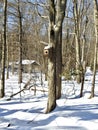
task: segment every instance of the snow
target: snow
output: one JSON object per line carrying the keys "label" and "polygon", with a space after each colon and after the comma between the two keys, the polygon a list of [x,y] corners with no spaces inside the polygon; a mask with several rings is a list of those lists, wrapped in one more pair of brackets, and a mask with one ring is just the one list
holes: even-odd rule
{"label": "snow", "polygon": [[[97,88],[98,82],[97,84],[98,78],[98,74],[96,74],[96,82],[95,93],[95,97],[91,99],[87,99],[90,95],[91,86],[92,72],[89,70],[87,70],[86,75],[85,81],[84,94],[82,98],[79,98],[80,88],[80,84],[77,84],[76,81],[62,81],[62,98],[58,100],[57,101],[57,106],[55,110],[48,114],[44,114],[47,104],[47,92],[45,92],[37,91],[35,96],[33,90],[28,88],[20,94],[17,95],[9,100],[7,100],[10,95],[20,90],[20,86],[21,86],[22,89],[24,85],[28,80],[29,76],[28,74],[24,74],[24,80],[22,84],[20,85],[18,83],[18,79],[17,75],[11,75],[10,73],[10,78],[6,80],[6,88],[5,86],[6,91],[6,95],[4,98],[0,99],[0,130],[98,130],[98,86]],[[43,88],[40,84],[40,74],[38,74],[39,78],[38,77],[34,79],[32,80],[30,85],[34,84],[35,86],[37,82],[36,90],[37,89],[47,90],[47,82],[43,80]],[[43,74],[43,78],[44,80],[44,76]],[[34,78],[34,74],[33,77]]]}
{"label": "snow", "polygon": [[47,50],[51,48],[51,47],[52,46],[48,45],[43,48],[46,50]]}
{"label": "snow", "polygon": [[[31,60],[25,59],[26,60],[22,60],[22,64],[25,65],[32,64],[36,62],[35,60]],[[18,62],[15,63],[18,64],[19,64],[19,60]]]}

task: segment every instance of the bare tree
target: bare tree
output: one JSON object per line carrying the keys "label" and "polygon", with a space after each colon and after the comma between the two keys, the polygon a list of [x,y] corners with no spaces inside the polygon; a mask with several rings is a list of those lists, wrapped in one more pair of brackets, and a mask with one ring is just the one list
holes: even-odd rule
{"label": "bare tree", "polygon": [[6,51],[7,55],[6,53],[7,57],[6,55],[6,60],[7,64],[6,62],[7,70],[6,74],[7,73],[6,75],[6,79],[10,78],[9,77],[9,43],[7,38],[7,42],[6,45],[7,43],[6,47],[7,53]]}
{"label": "bare tree", "polygon": [[81,81],[81,71],[80,73],[81,65],[81,61],[80,48],[80,17],[79,12],[80,14],[79,10],[80,12],[79,7],[79,5],[77,0],[73,0],[74,8],[73,9],[75,24],[75,34],[76,48],[76,67],[77,81],[79,84]]}
{"label": "bare tree", "polygon": [[[84,82],[85,78],[85,74],[87,61],[86,60],[85,55],[86,51],[85,53],[86,39],[86,35],[87,27],[89,20],[88,19],[87,12],[89,8],[89,2],[87,6],[87,0],[85,5],[85,0],[83,2],[83,7],[82,11],[84,9],[83,15],[85,15],[82,17],[85,17],[85,21],[82,23],[84,24],[83,31],[82,46],[82,50],[81,59],[81,68],[82,66],[81,73],[81,84],[80,97],[84,96],[83,95]],[[86,8],[86,9],[85,10],[85,8]]]}
{"label": "bare tree", "polygon": [[22,83],[22,15],[20,5],[20,1],[18,0],[18,10],[19,24],[19,83]]}
{"label": "bare tree", "polygon": [[56,106],[56,51],[57,45],[60,40],[59,41],[60,32],[62,28],[63,18],[64,20],[65,12],[66,4],[67,0],[56,0],[58,1],[53,0],[49,0],[49,7],[50,5],[49,12],[49,33],[50,35],[49,40],[50,38],[49,45],[49,51],[48,66],[48,86],[49,86],[47,107],[46,112],[47,113],[51,112]]}
{"label": "bare tree", "polygon": [[[62,76],[61,78],[62,70],[62,24],[61,22],[59,33],[57,39],[58,37],[56,45],[56,97],[58,100],[61,96],[61,80]],[[61,16],[60,12],[63,12],[64,14],[64,12],[60,6],[60,1],[57,2],[57,6],[56,9],[57,7],[56,13],[57,11],[55,22],[56,20],[56,24]],[[66,9],[66,4],[65,7]],[[64,19],[64,16],[63,17]]]}
{"label": "bare tree", "polygon": [[4,0],[4,25],[3,38],[2,51],[2,66],[1,79],[0,93],[0,98],[4,97],[5,93],[5,67],[6,61],[5,63],[6,59],[6,27],[7,23],[6,25],[7,21],[7,0]]}
{"label": "bare tree", "polygon": [[95,85],[95,79],[96,73],[97,59],[97,53],[98,39],[98,1],[97,0],[93,0],[94,2],[94,20],[95,32],[96,42],[95,40],[95,45],[94,58],[94,62],[93,71],[93,75],[92,86],[90,98],[93,98],[94,97]]}

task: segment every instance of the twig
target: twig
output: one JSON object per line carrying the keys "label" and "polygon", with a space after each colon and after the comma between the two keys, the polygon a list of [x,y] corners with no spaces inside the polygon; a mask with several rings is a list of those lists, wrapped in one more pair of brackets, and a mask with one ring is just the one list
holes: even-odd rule
{"label": "twig", "polygon": [[23,89],[22,89],[19,91],[11,95],[10,98],[14,97],[15,96],[25,90],[29,84],[31,80],[30,78],[29,81],[24,85]]}
{"label": "twig", "polygon": [[[36,89],[37,92],[38,91],[44,92],[48,92],[48,90],[43,90],[45,89],[41,90],[43,89]],[[34,89],[32,88],[31,90],[35,91],[35,90],[35,89]]]}

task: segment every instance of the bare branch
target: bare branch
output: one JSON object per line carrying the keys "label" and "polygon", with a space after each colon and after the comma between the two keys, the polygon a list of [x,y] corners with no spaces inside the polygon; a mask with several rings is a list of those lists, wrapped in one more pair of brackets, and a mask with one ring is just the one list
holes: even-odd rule
{"label": "bare branch", "polygon": [[48,45],[48,43],[43,41],[41,41],[39,42],[45,45]]}

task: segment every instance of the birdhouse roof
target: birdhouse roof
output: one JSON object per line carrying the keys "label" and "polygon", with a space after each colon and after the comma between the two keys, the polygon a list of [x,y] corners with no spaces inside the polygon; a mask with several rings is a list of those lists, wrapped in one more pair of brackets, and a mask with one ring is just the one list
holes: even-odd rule
{"label": "birdhouse roof", "polygon": [[45,46],[44,49],[47,50],[51,48],[49,44],[48,46]]}

